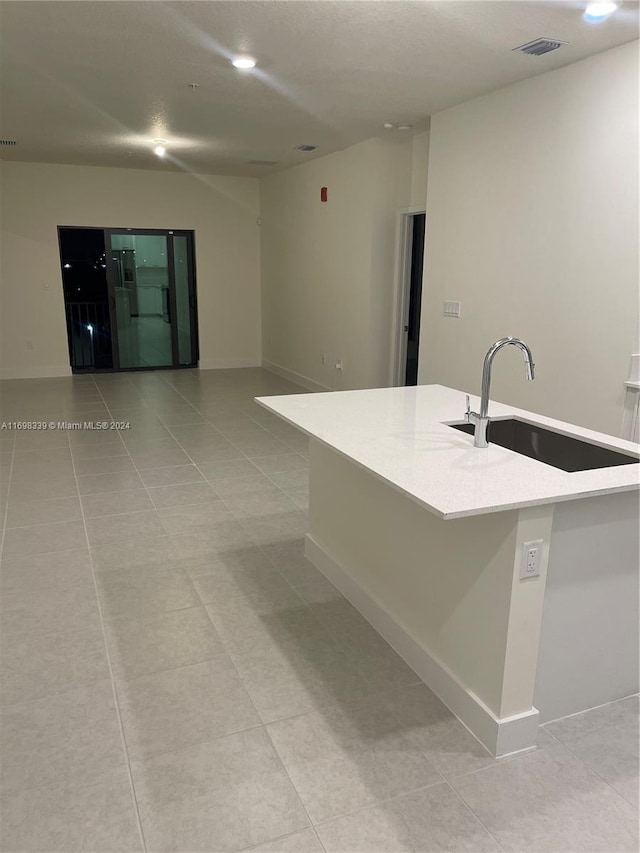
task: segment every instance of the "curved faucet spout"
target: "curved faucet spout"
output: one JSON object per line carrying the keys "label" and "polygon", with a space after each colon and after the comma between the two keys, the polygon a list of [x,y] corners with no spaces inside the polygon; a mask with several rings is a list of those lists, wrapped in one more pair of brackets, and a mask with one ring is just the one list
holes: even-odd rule
{"label": "curved faucet spout", "polygon": [[519,348],[523,354],[525,362],[527,379],[532,381],[535,377],[535,367],[531,350],[525,342],[518,338],[506,337],[497,341],[490,347],[485,356],[483,366],[481,401],[479,414],[467,411],[467,420],[475,425],[474,436],[474,446],[479,447],[488,447],[487,432],[489,423],[488,410],[490,392],[492,363],[495,356],[502,348],[508,345],[513,345]]}
{"label": "curved faucet spout", "polygon": [[506,337],[497,341],[490,347],[485,356],[483,366],[480,417],[487,417],[488,413],[489,396],[491,380],[492,363],[497,353],[506,346],[511,345],[518,347],[522,351],[526,367],[526,378],[531,381],[535,378],[535,366],[532,353],[529,347],[523,340],[513,337]]}

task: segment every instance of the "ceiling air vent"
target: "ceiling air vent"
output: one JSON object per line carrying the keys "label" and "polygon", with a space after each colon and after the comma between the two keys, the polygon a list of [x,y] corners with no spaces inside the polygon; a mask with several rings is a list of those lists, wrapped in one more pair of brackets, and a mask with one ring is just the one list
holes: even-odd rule
{"label": "ceiling air vent", "polygon": [[317,146],[308,144],[300,144],[302,145],[295,146],[294,150],[298,150],[304,152],[310,152],[316,150]]}
{"label": "ceiling air vent", "polygon": [[0,139],[0,146],[15,146],[16,144],[16,140]]}
{"label": "ceiling air vent", "polygon": [[271,166],[276,165],[279,161],[261,160],[251,160],[247,162],[249,165],[264,166]]}
{"label": "ceiling air vent", "polygon": [[540,56],[552,51],[556,50],[569,42],[545,38],[539,38],[528,43],[522,45],[513,49],[514,52],[522,52],[529,55]]}

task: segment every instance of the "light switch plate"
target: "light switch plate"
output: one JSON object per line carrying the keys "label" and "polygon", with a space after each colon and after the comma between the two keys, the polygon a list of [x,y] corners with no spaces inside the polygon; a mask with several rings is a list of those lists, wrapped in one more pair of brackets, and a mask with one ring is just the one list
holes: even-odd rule
{"label": "light switch plate", "polygon": [[443,304],[443,312],[444,316],[449,317],[454,317],[459,318],[461,313],[461,301],[445,301]]}

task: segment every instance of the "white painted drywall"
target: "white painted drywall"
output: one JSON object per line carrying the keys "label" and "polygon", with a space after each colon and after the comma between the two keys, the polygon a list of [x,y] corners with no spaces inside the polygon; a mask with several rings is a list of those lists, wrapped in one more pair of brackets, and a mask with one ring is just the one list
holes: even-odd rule
{"label": "white painted drywall", "polygon": [[410,638],[472,695],[500,719],[531,712],[536,675],[538,643],[544,598],[544,578],[549,550],[545,549],[541,577],[521,583],[519,576],[522,542],[539,538],[549,542],[554,506],[550,505],[444,521],[318,441],[310,441],[310,474],[311,492],[309,534],[315,544],[394,620]]}
{"label": "white painted drywall", "polygon": [[[412,141],[372,139],[336,153],[261,179],[263,359],[321,386],[339,389],[388,385],[394,292],[396,216],[398,208],[410,204],[412,185]],[[320,188],[328,187],[328,203],[320,202]],[[342,374],[335,370],[336,361],[343,361]],[[324,352],[327,358],[324,366],[320,358]]]}
{"label": "white painted drywall", "polygon": [[639,684],[639,581],[640,547],[638,530],[639,496],[636,491],[564,503],[556,505],[552,531],[534,704],[540,710],[542,723],[637,693]]}
{"label": "white painted drywall", "polygon": [[[482,359],[490,343],[504,335],[521,336],[532,346],[537,366],[536,382],[526,383],[521,357],[515,350],[501,353],[495,364],[492,395],[495,399],[597,430],[618,434],[621,428],[624,390],[630,355],[638,350],[638,41],[530,79],[433,116],[430,129],[429,180],[419,379],[479,393]],[[457,320],[442,317],[443,300],[462,301],[462,317]]]}
{"label": "white painted drywall", "polygon": [[[68,374],[69,364],[57,231],[58,225],[178,229],[195,230],[200,352],[201,367],[255,365],[260,363],[260,280],[259,181],[254,178],[194,175],[137,170],[7,162],[1,166],[2,192],[0,220],[2,228],[0,296],[1,324],[0,374],[5,378]],[[33,349],[27,349],[26,340],[33,341]]]}
{"label": "white painted drywall", "polygon": [[426,209],[428,167],[429,145],[429,131],[425,131],[417,134],[412,138],[412,162],[410,206]]}

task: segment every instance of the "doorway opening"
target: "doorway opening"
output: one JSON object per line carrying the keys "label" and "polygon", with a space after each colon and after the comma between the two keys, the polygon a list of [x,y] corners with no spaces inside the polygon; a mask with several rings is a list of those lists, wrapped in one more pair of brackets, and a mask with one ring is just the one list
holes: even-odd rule
{"label": "doorway opening", "polygon": [[424,254],[426,223],[426,212],[401,213],[399,236],[398,313],[400,327],[397,333],[395,384],[399,386],[418,385],[418,365]]}
{"label": "doorway opening", "polygon": [[73,372],[91,372],[109,370],[167,369],[196,366],[198,358],[197,317],[193,232],[149,229],[103,229],[66,226],[58,229],[70,358]]}

